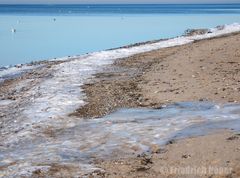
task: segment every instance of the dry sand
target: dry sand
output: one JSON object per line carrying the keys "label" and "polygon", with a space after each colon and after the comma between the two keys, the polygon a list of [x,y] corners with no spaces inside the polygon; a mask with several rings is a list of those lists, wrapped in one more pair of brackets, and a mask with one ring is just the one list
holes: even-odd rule
{"label": "dry sand", "polygon": [[104,177],[135,177],[174,178],[178,177],[185,178],[189,177],[194,178],[200,177],[213,178],[220,178],[224,177],[231,178],[240,178],[240,138],[239,134],[234,134],[230,132],[222,131],[210,135],[182,140],[168,144],[164,149],[156,150],[156,153],[149,155],[142,155],[134,159],[127,159],[99,162],[98,166],[106,170]]}

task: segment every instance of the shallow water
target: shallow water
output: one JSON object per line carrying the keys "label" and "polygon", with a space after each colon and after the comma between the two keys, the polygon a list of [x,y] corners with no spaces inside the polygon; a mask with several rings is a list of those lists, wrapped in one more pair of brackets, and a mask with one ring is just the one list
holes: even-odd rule
{"label": "shallow water", "polygon": [[[111,7],[99,6],[91,8],[88,14],[86,7],[66,6],[62,6],[58,8],[53,6],[42,7],[34,6],[27,7],[23,6],[5,7],[0,6],[0,66],[23,63],[39,60],[70,56],[108,49],[127,45],[133,43],[157,39],[168,38],[182,35],[185,30],[189,28],[210,28],[219,25],[230,24],[236,22],[240,22],[240,5],[235,5],[209,6],[205,5],[199,6],[170,6],[165,7],[153,5],[151,6],[123,6],[119,7],[116,5]],[[16,29],[16,33],[11,32],[12,28]],[[67,13],[71,10],[76,13]],[[122,9],[120,12],[115,9]]]}
{"label": "shallow water", "polygon": [[[147,109],[143,108],[135,109],[121,109],[103,118],[87,120],[85,119],[66,119],[62,120],[61,127],[53,129],[51,133],[52,137],[42,134],[44,130],[41,129],[52,128],[49,122],[39,123],[40,129],[22,130],[18,133],[10,133],[7,138],[1,141],[0,154],[0,165],[7,165],[14,162],[10,172],[6,172],[6,175],[25,175],[30,174],[32,170],[45,168],[47,170],[49,165],[56,163],[62,164],[69,163],[79,165],[83,172],[91,171],[94,167],[93,160],[100,159],[135,156],[144,152],[151,152],[152,148],[162,145],[173,139],[196,135],[202,135],[214,131],[219,128],[224,129],[233,129],[240,132],[240,105],[236,104],[217,105],[217,104],[205,102],[184,102],[167,106],[161,109]],[[22,137],[15,137],[14,134],[23,135]],[[27,137],[22,133],[28,132]],[[17,171],[21,168],[20,172]]]}

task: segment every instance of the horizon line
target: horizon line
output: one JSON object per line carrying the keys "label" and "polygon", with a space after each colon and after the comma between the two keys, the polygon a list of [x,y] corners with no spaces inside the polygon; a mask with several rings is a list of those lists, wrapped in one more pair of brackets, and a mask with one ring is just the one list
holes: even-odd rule
{"label": "horizon line", "polygon": [[224,4],[222,5],[235,4],[240,4],[240,2],[234,3],[236,2],[231,2],[233,3],[0,3],[0,5],[205,5],[203,4],[213,5]]}

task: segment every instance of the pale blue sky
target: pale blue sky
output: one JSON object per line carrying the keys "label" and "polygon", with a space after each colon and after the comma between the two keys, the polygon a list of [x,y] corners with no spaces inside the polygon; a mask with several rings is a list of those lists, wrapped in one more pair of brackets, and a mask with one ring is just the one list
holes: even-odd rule
{"label": "pale blue sky", "polygon": [[24,3],[24,4],[28,3],[35,4],[49,4],[74,3],[96,3],[240,3],[240,0],[0,0],[0,4],[20,4]]}

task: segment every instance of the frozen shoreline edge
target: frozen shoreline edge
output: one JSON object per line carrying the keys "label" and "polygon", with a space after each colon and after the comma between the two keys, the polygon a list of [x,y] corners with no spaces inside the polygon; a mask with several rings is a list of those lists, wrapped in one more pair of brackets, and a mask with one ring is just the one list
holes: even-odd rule
{"label": "frozen shoreline edge", "polygon": [[[176,46],[185,44],[201,40],[209,39],[223,36],[228,35],[232,35],[230,34],[240,32],[240,24],[238,23],[232,23],[234,24],[224,25],[220,25],[216,27],[207,29],[188,29],[182,34],[184,35],[175,37],[163,39],[159,39],[141,42],[130,44],[128,45],[115,48],[105,49],[105,50],[88,53],[72,56],[67,56],[58,58],[48,59],[42,59],[30,62],[30,63],[19,64],[4,66],[0,66],[0,83],[2,83],[5,79],[12,79],[37,68],[42,67],[49,62],[59,61],[66,62],[77,59],[84,58],[100,53],[107,52],[111,52],[116,50],[120,50],[143,47],[146,46],[153,46],[153,45],[166,42],[179,39],[183,39],[185,38],[190,40],[192,39],[193,41],[181,44],[177,44]],[[188,30],[192,31],[191,30],[200,32],[206,30],[204,34],[199,34],[187,35],[186,33]],[[146,52],[163,48],[172,47],[176,45],[168,45],[170,46],[165,46],[144,51],[142,52]],[[118,57],[121,58],[125,58],[123,57]]]}

